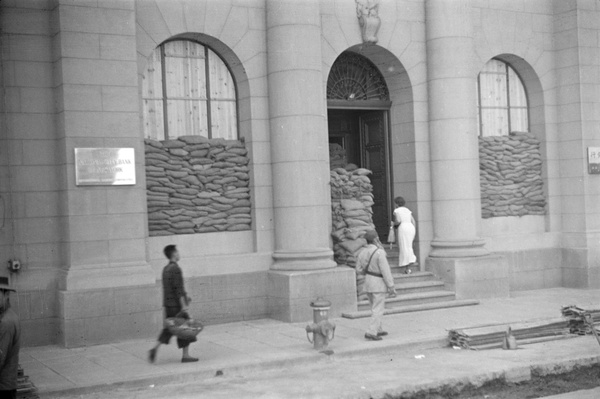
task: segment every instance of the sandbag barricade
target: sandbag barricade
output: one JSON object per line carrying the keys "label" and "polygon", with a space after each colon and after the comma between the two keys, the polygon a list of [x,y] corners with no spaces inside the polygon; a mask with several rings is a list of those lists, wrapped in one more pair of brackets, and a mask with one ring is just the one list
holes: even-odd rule
{"label": "sandbag barricade", "polygon": [[[363,237],[366,231],[375,229],[372,218],[373,190],[369,177],[370,171],[350,164],[343,168],[335,168],[331,172],[332,220],[333,224],[332,231],[334,246],[334,258],[337,263],[355,268],[358,251],[366,245],[366,241]],[[357,276],[357,295],[359,300],[367,299],[366,294],[363,292],[364,276]]]}
{"label": "sandbag barricade", "polygon": [[183,136],[173,140],[158,141],[146,139],[145,146],[148,222],[150,236],[203,233],[210,232],[251,230],[251,200],[249,183],[250,175],[248,152],[244,143],[236,140],[210,139],[200,136]]}
{"label": "sandbag barricade", "polygon": [[479,158],[482,217],[487,218],[507,216],[542,215],[546,214],[546,198],[543,185],[542,172],[542,159],[540,151],[540,142],[532,133],[513,133],[509,136],[479,137]]}

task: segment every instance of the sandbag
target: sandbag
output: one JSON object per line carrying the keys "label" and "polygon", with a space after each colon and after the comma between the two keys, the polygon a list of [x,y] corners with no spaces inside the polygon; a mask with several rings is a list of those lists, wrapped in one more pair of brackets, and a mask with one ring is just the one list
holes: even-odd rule
{"label": "sandbag", "polygon": [[353,254],[363,247],[367,244],[366,240],[363,238],[358,238],[360,239],[352,240],[348,240],[340,242],[339,245],[343,248],[348,252],[352,254]]}
{"label": "sandbag", "polygon": [[348,211],[360,209],[364,209],[366,207],[360,201],[353,199],[343,199],[339,202],[341,203],[341,207],[346,211]]}

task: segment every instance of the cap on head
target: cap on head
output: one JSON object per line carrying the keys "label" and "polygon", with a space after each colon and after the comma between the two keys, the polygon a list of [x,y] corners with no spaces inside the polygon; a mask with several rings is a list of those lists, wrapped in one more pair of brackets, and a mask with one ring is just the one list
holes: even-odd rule
{"label": "cap on head", "polygon": [[0,290],[3,290],[16,292],[16,290],[10,286],[8,277],[0,277]]}
{"label": "cap on head", "polygon": [[374,230],[369,230],[365,233],[364,237],[368,243],[373,243],[378,237],[378,235],[376,231]]}

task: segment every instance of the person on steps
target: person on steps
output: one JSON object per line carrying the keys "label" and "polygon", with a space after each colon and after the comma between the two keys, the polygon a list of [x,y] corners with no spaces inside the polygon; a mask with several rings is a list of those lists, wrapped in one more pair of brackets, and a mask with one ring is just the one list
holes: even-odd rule
{"label": "person on steps", "polygon": [[394,200],[396,207],[393,213],[394,217],[394,225],[398,228],[397,237],[399,248],[399,267],[406,267],[405,274],[411,274],[410,266],[416,264],[417,260],[413,248],[413,243],[416,233],[416,223],[411,211],[405,206],[405,201],[403,197],[396,197]]}
{"label": "person on steps", "polygon": [[396,296],[394,280],[387,259],[387,255],[381,243],[375,230],[370,230],[365,233],[367,244],[360,252],[357,259],[356,273],[365,274],[364,291],[367,293],[372,313],[368,329],[365,335],[366,340],[378,341],[388,334],[382,328],[382,319],[385,308],[386,292],[392,296]]}
{"label": "person on steps", "polygon": [[[168,245],[164,248],[163,252],[169,261],[168,265],[164,267],[162,274],[163,296],[163,302],[165,318],[177,317],[189,318],[188,311],[189,299],[184,287],[182,272],[177,263],[180,259],[179,253],[175,245]],[[161,344],[168,344],[172,335],[166,327],[162,331],[154,348],[150,349],[148,359],[150,363],[155,363],[157,352]],[[183,350],[182,363],[199,361],[198,359],[189,355],[189,346],[191,342],[196,342],[195,336],[192,340],[177,339],[178,347]]]}

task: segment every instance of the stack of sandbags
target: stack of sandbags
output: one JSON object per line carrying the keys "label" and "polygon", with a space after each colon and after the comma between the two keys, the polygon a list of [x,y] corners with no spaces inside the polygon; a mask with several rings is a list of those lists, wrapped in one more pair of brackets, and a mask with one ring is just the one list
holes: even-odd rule
{"label": "stack of sandbags", "polygon": [[372,173],[369,169],[359,168],[353,164],[349,164],[342,168],[336,168],[331,171],[330,175],[331,195],[332,201],[338,201],[343,198],[353,198],[362,200],[364,195],[364,201],[369,202],[366,197],[370,196],[370,207],[373,203],[373,196],[372,195],[373,187],[368,175]]}
{"label": "stack of sandbags", "polygon": [[[356,268],[356,258],[358,251],[366,245],[366,241],[363,237],[366,231],[375,229],[372,219],[372,211],[373,199],[372,188],[368,175],[372,172],[366,169],[358,168],[354,165],[350,165],[346,168],[337,168],[331,171],[332,218],[333,222],[332,234],[334,245],[334,258],[337,263]],[[357,292],[359,300],[366,299],[366,294],[362,293],[364,281],[364,276],[357,276]]]}
{"label": "stack of sandbags", "polygon": [[331,170],[339,167],[343,167],[347,164],[346,153],[345,149],[341,145],[335,143],[329,144],[330,166]]}
{"label": "stack of sandbags", "polygon": [[482,217],[487,218],[505,216],[544,215],[546,211],[546,200],[544,192],[542,176],[542,159],[540,151],[540,142],[532,133],[513,133],[509,136],[479,137],[479,155],[482,209]]}
{"label": "stack of sandbags", "polygon": [[236,140],[210,139],[200,136],[182,136],[177,139],[161,141],[145,140],[146,174],[149,229],[151,236],[178,234],[188,234],[209,232],[250,230],[251,226],[251,211],[248,158],[245,144]]}

